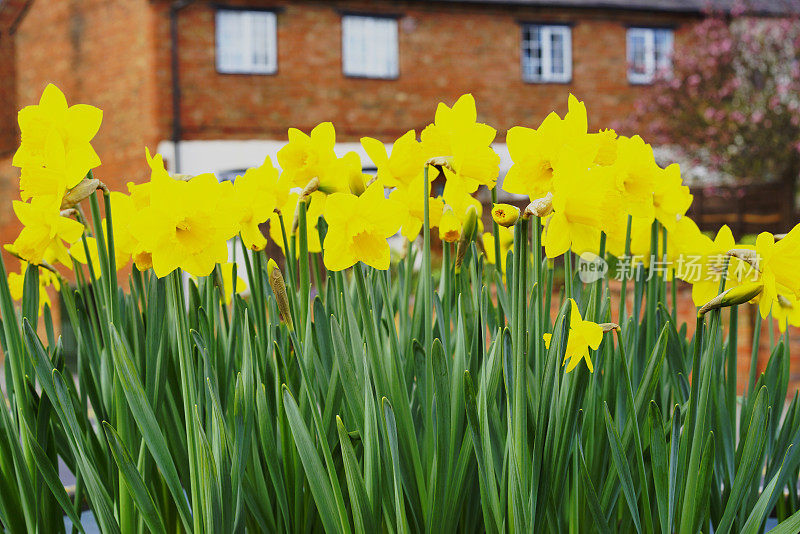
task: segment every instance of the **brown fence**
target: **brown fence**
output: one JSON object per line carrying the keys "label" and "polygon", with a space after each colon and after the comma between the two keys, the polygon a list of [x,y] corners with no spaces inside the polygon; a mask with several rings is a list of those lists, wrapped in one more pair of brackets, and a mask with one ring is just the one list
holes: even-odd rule
{"label": "brown fence", "polygon": [[697,223],[701,230],[714,232],[724,224],[728,225],[737,239],[747,234],[756,234],[762,231],[768,231],[774,233],[786,233],[797,221],[797,215],[794,209],[794,195],[791,184],[787,182],[768,182],[744,184],[732,186],[718,186],[696,187],[691,189],[694,199],[688,214]]}

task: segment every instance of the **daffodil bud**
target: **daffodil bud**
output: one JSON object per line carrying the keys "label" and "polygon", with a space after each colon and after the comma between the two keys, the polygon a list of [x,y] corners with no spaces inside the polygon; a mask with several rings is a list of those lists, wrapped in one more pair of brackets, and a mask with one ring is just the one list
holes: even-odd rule
{"label": "daffodil bud", "polygon": [[60,212],[60,216],[63,217],[71,217],[77,215],[78,211],[73,208],[69,208],[67,209],[62,209]]}
{"label": "daffodil bud", "polygon": [[427,160],[426,165],[430,165],[435,167],[439,167],[446,168],[454,173],[455,171],[452,164],[453,162],[453,156],[439,156],[437,157],[433,157]]}
{"label": "daffodil bud", "polygon": [[499,203],[494,205],[491,213],[493,219],[499,226],[510,227],[514,225],[518,219],[521,211],[516,207],[509,204]]}
{"label": "daffodil bud", "polygon": [[618,324],[609,322],[610,323],[600,323],[599,325],[602,329],[604,334],[605,333],[613,331],[617,331],[620,328]]}
{"label": "daffodil bud", "polygon": [[544,197],[532,201],[525,209],[523,217],[527,218],[532,215],[540,218],[545,217],[553,211],[552,203],[553,195],[549,191]]}
{"label": "daffodil bud", "polygon": [[288,298],[284,281],[282,274],[275,261],[270,259],[267,265],[267,271],[269,283],[276,298],[277,303],[280,315],[289,330],[293,330],[293,323],[290,311]]}
{"label": "daffodil bud", "polygon": [[698,314],[703,315],[712,310],[742,304],[751,300],[759,295],[762,291],[764,287],[763,282],[752,282],[733,287],[725,291],[714,298],[701,307]]}
{"label": "daffodil bud", "polygon": [[64,210],[72,208],[79,203],[90,196],[93,193],[101,186],[101,182],[97,179],[85,179],[67,192],[62,200],[61,209]]}
{"label": "daffodil bud", "polygon": [[784,309],[793,309],[794,307],[792,303],[788,298],[783,295],[778,294],[777,297],[777,301],[780,307]]}
{"label": "daffodil bud", "polygon": [[468,248],[475,236],[478,224],[478,218],[477,211],[474,206],[470,206],[467,211],[466,218],[463,224],[460,238],[458,242],[455,265],[455,273],[461,272],[459,271]]}

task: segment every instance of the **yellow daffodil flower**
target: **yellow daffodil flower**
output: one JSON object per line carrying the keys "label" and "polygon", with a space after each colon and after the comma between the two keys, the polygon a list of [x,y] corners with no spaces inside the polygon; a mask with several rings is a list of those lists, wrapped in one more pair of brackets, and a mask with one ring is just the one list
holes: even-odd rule
{"label": "yellow daffodil flower", "polygon": [[271,160],[268,156],[261,166],[249,169],[241,176],[237,176],[233,184],[234,197],[239,213],[239,230],[244,245],[250,250],[263,250],[266,245],[266,239],[259,228],[259,225],[269,220],[275,208],[286,203],[289,192],[289,186],[285,179],[281,178],[279,172],[273,165]]}
{"label": "yellow daffodil flower", "polygon": [[42,165],[27,165],[21,168],[20,175],[20,196],[25,202],[33,197],[38,198],[46,197],[56,200],[60,207],[62,199],[69,188],[68,181],[66,156],[63,141],[57,130],[52,129],[46,134],[41,150]]}
{"label": "yellow daffodil flower", "polygon": [[[589,348],[597,350],[602,340],[603,334],[603,327],[596,323],[583,320],[574,299],[570,299],[571,303],[570,310],[570,321],[567,344],[564,360],[566,367],[565,372],[569,373],[577,367],[581,360],[585,360],[588,370],[593,373],[593,364],[590,357]],[[546,332],[543,336],[547,350],[549,349],[552,335]]]}
{"label": "yellow daffodil flower", "polygon": [[785,237],[776,242],[774,236],[768,232],[763,232],[757,236],[755,249],[756,255],[757,267],[761,274],[761,278],[764,283],[764,290],[758,306],[763,319],[769,314],[773,301],[777,299],[777,295],[789,293],[795,297],[800,297],[800,277],[798,273],[798,265],[800,265],[800,225],[796,225]]}
{"label": "yellow daffodil flower", "polygon": [[416,134],[414,130],[410,130],[394,142],[391,149],[391,155],[387,155],[386,146],[378,140],[368,137],[361,138],[362,146],[377,168],[377,178],[387,187],[406,187],[423,172],[423,167],[427,158],[421,144],[416,139]]}
{"label": "yellow daffodil flower", "polygon": [[336,192],[349,192],[357,195],[361,194],[365,190],[367,181],[372,177],[363,173],[361,160],[358,154],[351,151],[343,156],[332,161],[320,171],[318,190],[326,194],[330,194]]}
{"label": "yellow daffodil flower", "polygon": [[[389,198],[403,205],[406,209],[406,217],[402,223],[401,234],[406,237],[409,241],[414,241],[421,231],[424,219],[424,202],[421,194],[423,186],[423,177],[420,173],[416,179],[406,186],[397,187],[390,193]],[[438,226],[441,218],[444,205],[442,200],[438,198],[429,197],[429,217],[430,227],[434,227]]]}
{"label": "yellow daffodil flower", "polygon": [[[513,243],[513,231],[506,227],[498,226],[500,242],[500,261],[504,262],[507,255],[508,251]],[[490,232],[486,232],[482,234],[483,246],[487,262],[493,265],[497,263],[497,259],[495,255],[495,244],[494,235]]]}
{"label": "yellow daffodil flower", "polygon": [[[60,282],[58,276],[50,270],[39,268],[39,311],[41,312],[46,305],[52,308],[52,303],[47,289],[52,286],[56,291],[60,290]],[[12,299],[18,301],[22,300],[24,287],[24,279],[28,263],[20,259],[20,269],[18,273],[9,273],[8,278],[9,288]]]}
{"label": "yellow daffodil flower", "polygon": [[[117,270],[121,269],[127,265],[132,255],[136,253],[140,247],[138,241],[131,232],[129,227],[136,214],[131,198],[123,193],[111,191],[112,228],[114,239],[115,265]],[[77,242],[70,247],[69,253],[77,262],[87,264],[86,252],[82,242]],[[87,245],[92,263],[99,272],[99,255],[96,238],[87,236]],[[106,218],[103,218],[101,223],[103,236],[107,238]]]}
{"label": "yellow daffodil flower", "polygon": [[335,138],[335,132],[333,124],[329,122],[323,122],[315,127],[308,135],[297,129],[291,127],[288,131],[288,143],[277,152],[278,163],[282,169],[283,177],[293,186],[304,188],[312,178],[320,178],[327,166],[337,159],[334,152]]}
{"label": "yellow daffodil flower", "polygon": [[[21,136],[21,143],[12,160],[12,165],[22,168],[27,176],[21,185],[24,201],[34,194],[39,186],[34,183],[43,178],[47,182],[53,179],[52,175],[46,178],[41,176],[35,177],[28,175],[35,170],[47,169],[64,174],[57,179],[64,179],[65,190],[73,187],[86,177],[88,171],[100,165],[100,160],[90,142],[99,129],[102,118],[102,111],[95,107],[81,104],[69,106],[63,93],[54,84],[50,84],[44,89],[38,105],[27,106],[19,111],[18,118]],[[55,152],[63,152],[63,160],[54,161],[50,159]]]}
{"label": "yellow daffodil flower", "polygon": [[617,133],[612,129],[605,129],[593,134],[587,135],[596,146],[596,153],[594,163],[603,166],[608,166],[613,164],[617,158]]}
{"label": "yellow daffodil flower", "polygon": [[213,174],[202,174],[185,181],[180,181],[154,173],[151,179],[149,206],[141,209],[131,227],[133,234],[142,245],[142,251],[150,252],[153,270],[160,279],[177,268],[181,268],[190,274],[198,277],[210,274],[216,263],[224,263],[228,256],[227,240],[234,236],[238,229],[238,215],[233,198],[233,188],[230,182],[220,183]]}
{"label": "yellow daffodil flower", "polygon": [[[131,246],[129,248],[131,255],[133,261],[138,270],[144,272],[152,268],[152,255],[136,237],[132,230],[134,224],[140,210],[149,207],[150,203],[150,196],[151,182],[136,184],[128,181],[127,186],[129,193],[128,197],[130,206],[130,210],[127,218],[122,226],[130,237]],[[149,150],[147,154],[149,160]],[[160,155],[156,156],[160,159]]]}
{"label": "yellow daffodil flower", "polygon": [[613,165],[609,166],[615,178],[616,186],[623,197],[626,209],[631,215],[651,221],[655,217],[653,195],[655,188],[655,177],[659,170],[654,159],[651,146],[647,144],[639,136],[629,137],[620,136],[617,140],[617,156]]}
{"label": "yellow daffodil flower", "polygon": [[672,164],[664,169],[657,169],[654,184],[653,204],[655,217],[669,230],[673,228],[677,220],[684,216],[691,205],[693,197],[688,186],[683,185],[678,164]]}
{"label": "yellow daffodil flower", "polygon": [[82,224],[72,219],[60,215],[59,206],[52,200],[46,199],[34,199],[29,203],[18,201],[13,201],[13,210],[24,227],[12,245],[15,252],[23,259],[33,264],[41,264],[47,253],[53,258],[66,264],[70,263],[64,242],[71,244],[77,241],[83,232],[84,228]]}
{"label": "yellow daffodil flower", "polygon": [[570,94],[568,101],[568,112],[562,120],[554,111],[548,115],[537,129],[514,127],[508,131],[506,140],[510,155],[514,163],[503,180],[502,189],[510,193],[527,195],[532,199],[540,198],[553,191],[553,173],[565,145],[587,135],[587,118],[585,105]]}
{"label": "yellow daffodil flower", "polygon": [[451,207],[456,217],[463,223],[466,217],[469,208],[474,207],[479,217],[482,215],[482,204],[472,196],[463,181],[452,179],[453,173],[445,168],[444,173],[447,179],[444,188],[442,198],[445,203]]}
{"label": "yellow daffodil flower", "polygon": [[324,244],[323,261],[328,270],[337,271],[345,269],[360,261],[380,270],[388,269],[390,262],[390,248],[386,239],[397,232],[405,216],[404,209],[401,204],[385,198],[383,186],[376,182],[370,186],[360,197],[347,193],[334,193],[328,197],[325,207],[325,218],[329,225]]}
{"label": "yellow daffodil flower", "polygon": [[429,157],[452,157],[451,164],[455,172],[449,179],[462,180],[469,193],[474,192],[480,184],[490,188],[494,187],[499,173],[500,158],[490,146],[496,135],[496,129],[482,123],[478,123],[475,101],[471,93],[460,97],[451,109],[441,102],[437,107],[434,123],[426,127],[421,134],[421,141],[424,152]]}
{"label": "yellow daffodil flower", "polygon": [[790,294],[779,294],[772,303],[771,310],[772,315],[778,325],[781,332],[785,332],[787,324],[793,326],[800,326],[800,299]]}
{"label": "yellow daffodil flower", "polygon": [[132,197],[120,192],[112,191],[110,195],[112,218],[112,230],[114,235],[115,255],[116,269],[120,269],[126,265],[132,256],[139,250],[140,246],[138,241],[131,231],[131,225],[135,218],[137,211]]}
{"label": "yellow daffodil flower", "polygon": [[[718,295],[721,276],[728,251],[737,247],[729,226],[724,225],[717,233],[713,241],[705,235],[697,234],[691,239],[684,241],[683,248],[680,252],[676,272],[679,277],[692,284],[692,299],[696,306],[701,307]],[[758,272],[754,268],[738,258],[730,257],[728,261],[728,270],[726,276],[726,288],[730,288],[759,280]],[[678,222],[683,224],[685,219],[689,219],[684,217]]]}
{"label": "yellow daffodil flower", "polygon": [[[100,263],[99,252],[96,239],[95,237],[86,237],[86,247],[89,251],[89,259],[90,259],[96,276],[100,276]],[[79,241],[70,246],[69,251],[70,256],[77,262],[85,265],[88,263],[85,248],[83,242]]]}
{"label": "yellow daffodil flower", "polygon": [[137,210],[149,206],[150,202],[150,182],[146,182],[141,184],[136,184],[132,182],[128,182],[126,185],[128,190],[128,193],[134,205]]}
{"label": "yellow daffodil flower", "polygon": [[618,234],[623,215],[618,205],[619,198],[613,192],[613,178],[608,167],[589,166],[588,155],[576,154],[562,161],[553,177],[554,194],[552,200],[553,213],[546,219],[544,241],[546,255],[550,258],[555,258],[570,249],[577,254],[587,251],[595,251],[599,244],[600,232],[605,231],[609,234]]}

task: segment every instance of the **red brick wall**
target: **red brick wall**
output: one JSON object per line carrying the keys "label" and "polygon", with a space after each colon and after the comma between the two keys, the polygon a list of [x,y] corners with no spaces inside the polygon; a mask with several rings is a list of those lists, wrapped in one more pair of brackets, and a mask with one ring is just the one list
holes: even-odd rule
{"label": "red brick wall", "polygon": [[[260,137],[285,138],[288,126],[307,130],[323,120],[333,120],[342,139],[356,139],[366,133],[388,139],[412,128],[421,128],[432,120],[437,101],[453,102],[461,93],[472,92],[478,101],[480,119],[496,127],[501,140],[507,129],[515,125],[537,126],[550,110],[565,111],[569,90],[588,103],[593,128],[605,127],[631,111],[631,102],[643,89],[626,82],[625,27],[632,24],[678,25],[678,35],[695,18],[677,15],[440,4],[427,5],[423,2],[374,2],[340,1],[323,2],[231,1],[232,6],[278,7],[278,73],[274,75],[217,74],[215,67],[214,18],[216,2],[196,2],[180,13],[180,67],[184,137],[192,139],[247,138]],[[346,78],[341,71],[341,10],[399,14],[400,75],[395,81]],[[522,81],[520,67],[521,21],[562,21],[572,24],[573,80],[570,84],[531,84]],[[169,28],[166,3],[158,4],[159,87],[164,95],[169,92]],[[159,113],[159,129],[166,140],[170,130],[170,98],[163,97]]]}

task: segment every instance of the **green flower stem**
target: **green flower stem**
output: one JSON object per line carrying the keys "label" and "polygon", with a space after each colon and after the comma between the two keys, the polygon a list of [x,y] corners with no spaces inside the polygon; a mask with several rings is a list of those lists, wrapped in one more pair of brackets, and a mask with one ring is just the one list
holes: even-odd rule
{"label": "green flower stem", "polygon": [[[399,307],[400,327],[402,332],[408,332],[408,327],[410,319],[409,312],[409,304],[411,300],[412,288],[412,280],[414,260],[413,249],[413,244],[409,241],[407,252],[403,261],[402,294],[402,298],[398,301],[400,305]],[[401,339],[400,341],[403,347],[407,346],[409,340]]]}
{"label": "green flower stem", "polygon": [[[601,301],[604,278],[600,278],[595,283],[594,291],[595,301],[595,322],[601,322],[602,318],[601,316],[602,310]],[[601,232],[600,238],[598,257],[605,260],[605,256],[607,236],[605,232]]]}
{"label": "green flower stem", "polygon": [[[112,322],[111,307],[112,292],[115,292],[117,285],[116,280],[111,280],[112,275],[109,269],[109,258],[106,240],[103,234],[101,218],[97,190],[89,198],[93,225],[100,266],[100,273],[101,275],[100,284],[103,289],[103,294],[105,298],[107,320]],[[91,179],[91,172],[89,176]]]}
{"label": "green flower stem", "polygon": [[118,281],[116,275],[117,270],[115,252],[115,246],[110,192],[104,189],[103,194],[106,219],[106,240],[107,244],[108,278],[107,282],[109,289],[108,293],[110,310],[109,313],[115,323],[121,323],[121,318],[119,314],[119,307],[117,304],[117,299]]}
{"label": "green flower stem", "polygon": [[442,291],[440,297],[442,301],[442,307],[445,330],[442,334],[444,338],[444,346],[449,347],[450,316],[451,298],[452,297],[451,290],[452,283],[451,276],[451,264],[452,244],[447,242],[442,242],[443,248],[443,260],[441,269]]}
{"label": "green flower stem", "polygon": [[298,201],[298,231],[299,253],[299,286],[301,296],[300,309],[301,326],[304,330],[307,321],[310,289],[309,264],[309,258],[307,238],[307,203],[305,199]]}
{"label": "green flower stem", "polygon": [[735,423],[736,409],[737,383],[738,341],[738,305],[729,308],[729,332],[727,361],[726,384],[727,387],[726,396],[728,411],[733,423]]}
{"label": "green flower stem", "polygon": [[[536,299],[535,304],[535,308],[537,315],[534,319],[534,331],[532,335],[534,338],[534,347],[538,347],[542,346],[540,341],[544,332],[550,330],[545,330],[544,317],[550,313],[544,309],[542,270],[542,257],[541,237],[542,226],[540,217],[532,216],[533,224],[533,231],[531,236],[533,285],[535,293],[532,297]],[[535,359],[536,365],[540,364],[537,358]],[[536,350],[535,355],[541,351]]]}
{"label": "green flower stem", "polygon": [[424,335],[424,350],[426,357],[426,398],[427,420],[432,424],[432,415],[430,411],[433,401],[433,370],[431,357],[433,340],[432,335],[432,313],[431,260],[430,256],[431,252],[430,220],[429,205],[429,165],[425,165],[423,173],[423,204],[424,208],[423,227],[423,251],[422,274],[424,313],[423,331]]}
{"label": "green flower stem", "polygon": [[573,297],[573,269],[572,252],[570,248],[564,254],[564,266],[565,288],[565,298],[568,299]]}
{"label": "green flower stem", "polygon": [[[626,309],[627,283],[628,274],[626,271],[622,276],[620,292],[619,315],[619,324],[623,326]],[[624,250],[625,258],[629,263],[631,260],[631,243],[632,221],[632,216],[628,214],[627,219],[625,245]],[[629,270],[632,270],[632,262]]]}
{"label": "green flower stem", "polygon": [[672,277],[670,285],[671,289],[672,299],[672,318],[673,324],[678,324],[677,321],[677,281],[676,276],[675,269],[672,269]]}
{"label": "green flower stem", "polygon": [[758,363],[760,340],[762,325],[762,318],[759,310],[756,307],[755,312],[755,323],[753,333],[753,341],[752,346],[748,380],[748,395],[753,395],[758,368]]}
{"label": "green flower stem", "polygon": [[545,321],[545,326],[542,330],[542,332],[552,332],[553,325],[550,318],[550,310],[552,301],[554,272],[554,265],[553,261],[548,259],[547,262],[545,274],[546,278],[546,289],[544,295],[544,312],[542,315],[542,320]]}
{"label": "green flower stem", "polygon": [[267,325],[265,295],[265,286],[263,277],[264,273],[264,255],[256,253],[251,254],[244,245],[243,241],[239,240],[242,246],[245,265],[251,297],[255,308],[254,313],[262,339],[266,341]]}
{"label": "green flower stem", "polygon": [[666,304],[666,282],[667,284],[666,276],[667,254],[668,250],[667,245],[667,239],[668,235],[667,230],[660,222],[658,224],[661,229],[662,240],[661,247],[662,271],[659,283],[659,294],[658,299]]}
{"label": "green flower stem", "polygon": [[770,311],[767,322],[769,339],[769,346],[774,348],[775,344],[775,339],[774,330],[773,317],[771,311]]}
{"label": "green flower stem", "polygon": [[659,227],[658,222],[654,220],[651,225],[651,239],[650,262],[649,273],[646,288],[647,292],[646,307],[645,311],[646,323],[645,354],[649,354],[655,339],[655,323],[657,303],[659,291],[658,285],[659,283],[657,272],[658,244]]}
{"label": "green flower stem", "polygon": [[295,266],[294,259],[287,236],[284,220],[282,214],[279,211],[278,216],[284,248],[283,247],[286,264],[286,269],[292,288],[296,288],[295,277]]}
{"label": "green flower stem", "polygon": [[[503,272],[501,256],[501,251],[499,233],[499,225],[492,218],[492,233],[494,238],[495,260],[496,258],[495,265],[501,276]],[[493,207],[497,202],[497,186],[491,188],[491,200]]]}

